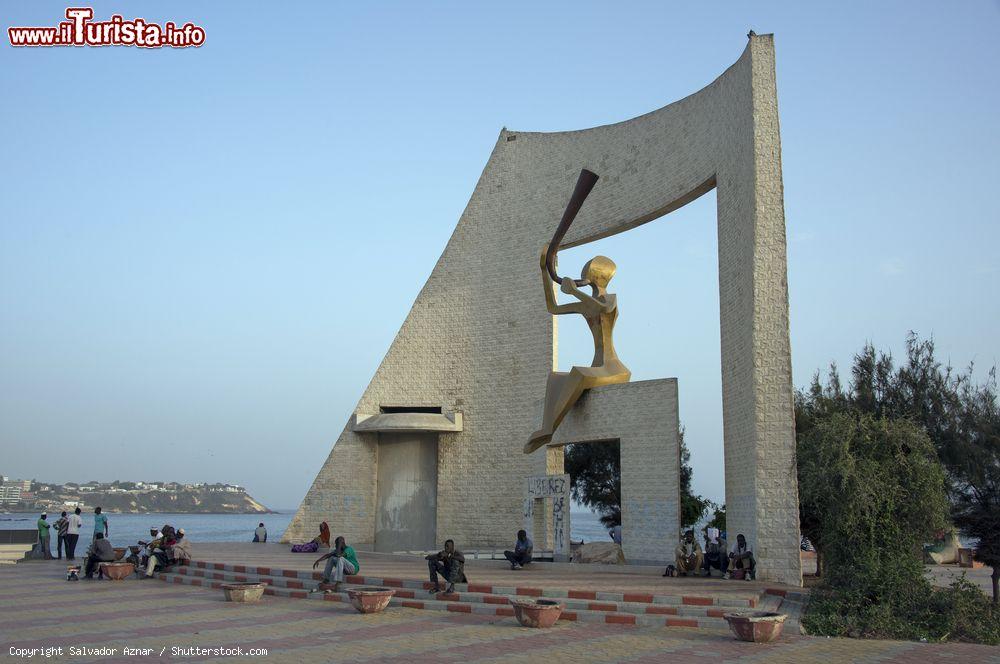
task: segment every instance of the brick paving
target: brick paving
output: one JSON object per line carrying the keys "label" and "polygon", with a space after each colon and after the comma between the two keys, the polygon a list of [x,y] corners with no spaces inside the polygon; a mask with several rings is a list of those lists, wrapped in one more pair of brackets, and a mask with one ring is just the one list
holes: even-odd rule
{"label": "brick paving", "polygon": [[[548,631],[520,628],[512,618],[391,608],[382,614],[363,616],[340,602],[307,602],[266,596],[258,605],[224,603],[220,591],[131,578],[121,582],[99,581],[65,582],[65,564],[54,562],[27,562],[0,569],[0,658],[14,662],[10,648],[64,647],[64,653],[56,661],[138,661],[121,653],[124,646],[153,649],[149,658],[191,661],[224,661],[230,657],[170,657],[172,647],[267,649],[266,661],[311,662],[580,662],[815,662],[924,662],[959,661],[1000,663],[1000,649],[966,644],[935,644],[815,638],[789,634],[773,645],[742,644],[721,630],[674,628],[624,628],[614,625],[565,623]],[[68,648],[118,648],[116,656],[97,654],[71,656]]]}

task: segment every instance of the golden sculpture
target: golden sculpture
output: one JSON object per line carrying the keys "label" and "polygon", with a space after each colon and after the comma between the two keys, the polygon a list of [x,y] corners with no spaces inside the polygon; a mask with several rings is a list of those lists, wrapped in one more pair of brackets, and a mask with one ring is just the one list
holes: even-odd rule
{"label": "golden sculpture", "polygon": [[[540,264],[547,309],[553,315],[582,314],[594,338],[595,353],[591,367],[573,367],[570,372],[551,372],[547,382],[542,427],[532,434],[523,452],[530,453],[547,444],[564,417],[572,408],[585,390],[603,385],[629,382],[631,373],[618,358],[614,348],[612,336],[618,313],[616,295],[607,293],[607,286],[616,271],[615,262],[604,256],[596,256],[585,264],[578,282],[555,274],[555,253],[562,238],[596,180],[597,176],[585,170],[581,174],[577,187],[552,242],[543,247]],[[579,302],[562,305],[557,304],[554,288],[554,283],[561,283],[561,291],[577,298]],[[593,291],[590,296],[579,289],[580,285],[589,285]]]}

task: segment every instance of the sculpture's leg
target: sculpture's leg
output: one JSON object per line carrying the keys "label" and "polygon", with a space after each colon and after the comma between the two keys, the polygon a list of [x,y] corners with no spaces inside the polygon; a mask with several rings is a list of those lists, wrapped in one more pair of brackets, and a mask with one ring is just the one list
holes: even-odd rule
{"label": "sculpture's leg", "polygon": [[524,448],[524,453],[531,453],[549,442],[558,425],[583,393],[588,388],[591,381],[574,368],[571,372],[567,373],[554,372],[550,374],[547,384],[542,427],[531,435],[529,441]]}

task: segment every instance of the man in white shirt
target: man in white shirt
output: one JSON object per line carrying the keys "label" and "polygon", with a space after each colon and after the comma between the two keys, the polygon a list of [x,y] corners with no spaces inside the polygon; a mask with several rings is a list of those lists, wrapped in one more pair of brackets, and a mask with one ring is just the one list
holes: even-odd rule
{"label": "man in white shirt", "polygon": [[75,551],[80,531],[82,527],[81,509],[77,507],[72,515],[67,517],[68,522],[65,540],[66,552],[67,560],[75,560]]}
{"label": "man in white shirt", "polygon": [[749,546],[743,534],[738,534],[736,541],[729,555],[729,570],[723,578],[729,579],[731,576],[747,580],[753,580],[755,577],[755,569],[756,565],[752,550]]}

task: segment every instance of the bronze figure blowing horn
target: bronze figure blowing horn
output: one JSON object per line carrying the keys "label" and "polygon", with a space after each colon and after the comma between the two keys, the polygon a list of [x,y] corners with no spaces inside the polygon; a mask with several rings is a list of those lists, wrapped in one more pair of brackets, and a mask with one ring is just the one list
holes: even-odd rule
{"label": "bronze figure blowing horn", "polygon": [[[555,258],[561,242],[580,209],[599,178],[598,175],[586,169],[582,169],[574,190],[570,198],[560,222],[548,246],[546,257],[546,266],[549,274],[555,282],[561,284],[563,278],[557,275],[555,268]],[[586,279],[574,279],[575,284],[579,287],[590,285]]]}

